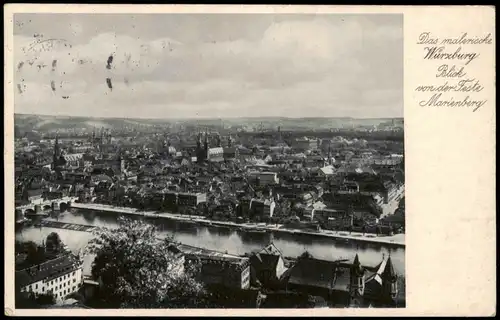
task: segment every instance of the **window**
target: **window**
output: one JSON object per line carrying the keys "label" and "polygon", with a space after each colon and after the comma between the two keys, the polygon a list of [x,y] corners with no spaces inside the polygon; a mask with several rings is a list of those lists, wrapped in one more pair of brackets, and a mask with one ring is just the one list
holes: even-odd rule
{"label": "window", "polygon": [[34,287],[34,289],[37,289],[38,288],[38,284],[35,284]]}
{"label": "window", "polygon": [[73,279],[73,283],[77,282],[76,281],[76,279]]}
{"label": "window", "polygon": [[74,276],[76,273],[76,271],[73,271],[72,275]]}

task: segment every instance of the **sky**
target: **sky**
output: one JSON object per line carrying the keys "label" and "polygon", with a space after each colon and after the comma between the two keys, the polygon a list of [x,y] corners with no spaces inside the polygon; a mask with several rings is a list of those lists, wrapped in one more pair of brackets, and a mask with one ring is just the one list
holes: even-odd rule
{"label": "sky", "polygon": [[[403,117],[403,16],[382,14],[347,15],[255,14],[144,14],[140,15],[118,14],[23,14],[14,15],[14,41],[15,113],[104,117],[163,118],[299,117],[351,117],[362,118]],[[110,54],[113,58],[109,70],[106,66]],[[107,86],[109,77],[112,89]]]}

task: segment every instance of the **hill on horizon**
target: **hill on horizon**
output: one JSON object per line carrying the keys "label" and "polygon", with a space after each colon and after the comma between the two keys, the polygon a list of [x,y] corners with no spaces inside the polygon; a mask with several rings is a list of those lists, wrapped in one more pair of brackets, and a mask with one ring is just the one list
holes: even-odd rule
{"label": "hill on horizon", "polygon": [[347,126],[370,126],[377,125],[381,123],[395,120],[396,123],[402,123],[403,118],[383,118],[365,119],[346,117],[312,117],[302,118],[280,117],[256,117],[234,118],[212,118],[198,119],[194,118],[148,119],[135,118],[71,116],[63,115],[60,116],[48,115],[26,114],[14,113],[14,123],[19,129],[24,130],[48,131],[69,129],[82,130],[90,130],[94,128],[102,128],[107,129],[129,127],[148,127],[156,125],[166,125],[176,123],[181,123],[189,125],[212,126],[217,126],[223,124],[226,126],[258,126],[262,125],[263,128],[276,128],[280,126],[282,130],[320,129],[339,128]]}

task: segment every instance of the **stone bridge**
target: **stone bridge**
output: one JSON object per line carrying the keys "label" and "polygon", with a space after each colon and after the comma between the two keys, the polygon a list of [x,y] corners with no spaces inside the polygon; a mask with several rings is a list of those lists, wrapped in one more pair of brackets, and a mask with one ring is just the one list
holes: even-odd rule
{"label": "stone bridge", "polygon": [[27,215],[41,215],[45,211],[49,211],[57,210],[64,211],[71,207],[71,205],[74,201],[78,199],[77,197],[63,197],[63,198],[47,200],[39,203],[33,203],[16,207],[15,209],[16,217],[24,217]]}

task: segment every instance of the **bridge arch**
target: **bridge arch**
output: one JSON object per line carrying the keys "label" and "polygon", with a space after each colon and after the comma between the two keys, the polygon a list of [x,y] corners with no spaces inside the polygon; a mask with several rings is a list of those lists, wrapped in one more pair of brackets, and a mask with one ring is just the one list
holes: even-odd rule
{"label": "bridge arch", "polygon": [[35,215],[36,213],[34,209],[35,208],[28,208],[24,210],[24,215]]}
{"label": "bridge arch", "polygon": [[43,206],[43,210],[45,211],[54,209],[53,208],[53,206],[51,204],[47,204]]}

